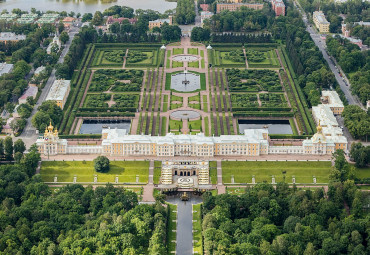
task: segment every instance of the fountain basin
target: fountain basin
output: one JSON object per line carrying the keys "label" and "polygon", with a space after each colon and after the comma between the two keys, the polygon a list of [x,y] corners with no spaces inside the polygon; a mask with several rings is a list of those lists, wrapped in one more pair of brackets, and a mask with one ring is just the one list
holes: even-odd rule
{"label": "fountain basin", "polygon": [[200,58],[198,56],[190,55],[176,55],[172,57],[173,62],[174,61],[183,62],[190,62],[199,61]]}
{"label": "fountain basin", "polygon": [[190,92],[201,89],[200,76],[201,75],[193,73],[185,72],[181,72],[183,73],[179,73],[173,74],[171,76],[171,89],[173,89],[180,92]]}
{"label": "fountain basin", "polygon": [[170,116],[172,119],[181,120],[187,119],[192,120],[198,119],[200,118],[200,114],[198,112],[189,110],[179,110],[171,113]]}

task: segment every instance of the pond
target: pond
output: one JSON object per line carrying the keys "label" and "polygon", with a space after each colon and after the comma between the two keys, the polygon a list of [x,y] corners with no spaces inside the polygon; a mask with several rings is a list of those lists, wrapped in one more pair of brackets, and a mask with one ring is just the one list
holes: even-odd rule
{"label": "pond", "polygon": [[126,6],[136,9],[151,9],[163,13],[167,10],[176,8],[176,2],[168,2],[164,0],[0,0],[0,10],[6,9],[10,11],[15,8],[18,8],[22,10],[30,11],[31,8],[35,8],[36,10],[45,11],[51,10],[52,11],[65,11],[69,12],[73,11],[76,13],[95,13],[95,11],[103,11],[111,6],[115,5]]}
{"label": "pond", "polygon": [[108,120],[104,121],[88,120],[84,120],[84,121],[80,128],[79,133],[80,134],[101,134],[103,129],[103,128],[107,128],[109,127],[112,129],[116,128],[121,129],[126,129],[126,133],[129,133],[130,129],[131,121],[127,120],[117,120],[119,121],[113,120],[115,121]]}
{"label": "pond", "polygon": [[239,127],[239,132],[243,132],[245,128],[246,129],[259,129],[266,128],[267,126],[269,134],[293,134],[293,132],[289,122],[289,120],[240,120],[238,121]]}

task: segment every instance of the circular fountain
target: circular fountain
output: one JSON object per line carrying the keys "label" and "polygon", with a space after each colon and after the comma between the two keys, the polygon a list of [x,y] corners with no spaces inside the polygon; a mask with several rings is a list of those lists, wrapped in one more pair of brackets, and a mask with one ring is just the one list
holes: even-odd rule
{"label": "circular fountain", "polygon": [[190,110],[179,110],[171,113],[170,116],[173,119],[182,120],[186,119],[191,120],[199,119],[200,118],[200,114],[198,112]]}
{"label": "circular fountain", "polygon": [[200,58],[198,56],[192,55],[187,55],[181,54],[183,55],[176,55],[172,57],[173,62],[174,61],[181,62],[191,62],[198,61]]}
{"label": "circular fountain", "polygon": [[201,89],[200,79],[200,75],[198,74],[193,73],[189,72],[185,69],[184,72],[173,74],[171,76],[171,89],[173,89],[180,92],[190,92]]}

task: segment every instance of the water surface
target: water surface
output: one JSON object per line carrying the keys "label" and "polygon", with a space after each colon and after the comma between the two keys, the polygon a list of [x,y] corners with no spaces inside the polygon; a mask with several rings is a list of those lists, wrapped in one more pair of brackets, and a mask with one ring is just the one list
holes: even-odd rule
{"label": "water surface", "polygon": [[103,11],[109,7],[114,5],[127,6],[136,9],[151,9],[162,13],[169,9],[173,9],[176,8],[176,2],[168,2],[164,0],[0,0],[0,10],[6,9],[10,11],[15,8],[18,8],[22,10],[30,11],[31,8],[36,8],[37,10],[44,11],[52,10],[53,11],[63,11],[79,13],[95,13],[95,11]]}
{"label": "water surface", "polygon": [[244,132],[244,129],[262,129],[267,127],[268,129],[269,134],[293,134],[293,133],[292,129],[288,120],[240,120],[238,121],[239,127],[239,132]]}
{"label": "water surface", "polygon": [[81,126],[79,133],[80,134],[101,134],[103,129],[103,128],[107,128],[109,127],[112,129],[116,128],[121,129],[126,129],[126,132],[129,133],[130,129],[131,122],[127,120],[117,121],[101,121],[85,120]]}

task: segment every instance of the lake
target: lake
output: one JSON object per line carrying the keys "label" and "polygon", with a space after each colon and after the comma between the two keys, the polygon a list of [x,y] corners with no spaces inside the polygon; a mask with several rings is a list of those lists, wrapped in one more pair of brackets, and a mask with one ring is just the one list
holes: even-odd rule
{"label": "lake", "polygon": [[0,0],[0,10],[6,9],[10,11],[15,8],[28,11],[32,8],[42,11],[66,11],[68,12],[73,11],[76,13],[95,13],[95,11],[103,11],[109,7],[115,5],[126,6],[130,7],[134,9],[151,9],[162,13],[169,9],[173,9],[176,8],[176,2],[168,2],[164,0]]}
{"label": "lake", "polygon": [[244,133],[244,129],[262,129],[267,127],[268,129],[269,134],[293,134],[293,132],[289,122],[289,120],[240,120],[238,121],[239,127],[239,132],[240,132]]}

